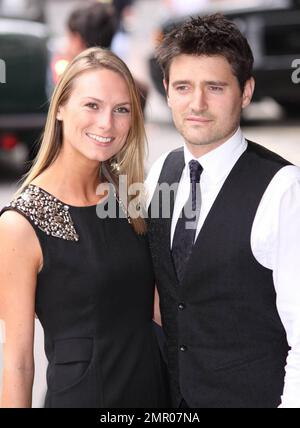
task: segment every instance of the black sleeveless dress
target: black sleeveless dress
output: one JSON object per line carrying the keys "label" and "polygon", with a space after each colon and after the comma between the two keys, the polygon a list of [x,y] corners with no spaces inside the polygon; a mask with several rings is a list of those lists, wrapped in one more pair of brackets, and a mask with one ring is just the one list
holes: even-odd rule
{"label": "black sleeveless dress", "polygon": [[146,236],[137,235],[126,218],[99,218],[96,213],[96,206],[84,207],[68,206],[37,186],[29,185],[20,196],[1,211],[14,210],[26,217],[34,228],[43,252],[44,265],[38,276],[36,295],[36,313],[43,327],[45,336],[45,350],[48,361],[47,378],[48,388],[44,407],[141,408],[160,408],[169,406],[167,377],[154,330],[152,319],[153,313],[154,281],[153,270]]}

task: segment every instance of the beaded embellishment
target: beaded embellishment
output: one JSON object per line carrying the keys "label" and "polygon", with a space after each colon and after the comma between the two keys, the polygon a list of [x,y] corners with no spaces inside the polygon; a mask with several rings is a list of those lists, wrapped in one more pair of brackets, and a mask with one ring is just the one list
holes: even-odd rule
{"label": "beaded embellishment", "polygon": [[48,235],[70,241],[79,241],[79,236],[76,231],[71,217],[69,211],[69,206],[64,204],[56,198],[38,187],[31,184],[16,198],[8,205],[9,207],[16,208],[26,216],[30,218],[37,227]]}

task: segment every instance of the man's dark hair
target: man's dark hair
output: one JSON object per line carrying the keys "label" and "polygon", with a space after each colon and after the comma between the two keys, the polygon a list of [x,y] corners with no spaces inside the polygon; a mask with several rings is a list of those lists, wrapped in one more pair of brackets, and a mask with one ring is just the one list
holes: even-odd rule
{"label": "man's dark hair", "polygon": [[243,91],[245,83],[252,75],[253,63],[253,55],[247,40],[233,22],[227,19],[221,14],[215,14],[202,17],[191,18],[180,26],[176,26],[173,30],[166,34],[160,45],[157,47],[156,57],[163,71],[167,86],[169,83],[169,73],[172,60],[179,55],[183,54],[201,56],[199,55],[213,56],[217,55],[225,57],[231,66],[233,73],[237,78],[241,89]]}
{"label": "man's dark hair", "polygon": [[122,14],[124,9],[132,5],[134,1],[132,0],[113,0],[112,3],[114,6],[115,7],[118,18],[119,19],[121,19]]}
{"label": "man's dark hair", "polygon": [[74,10],[68,19],[67,26],[71,32],[79,34],[84,42],[87,48],[92,47],[99,46],[103,48],[109,48],[117,28],[117,19],[114,7],[110,4],[96,2],[86,7]]}

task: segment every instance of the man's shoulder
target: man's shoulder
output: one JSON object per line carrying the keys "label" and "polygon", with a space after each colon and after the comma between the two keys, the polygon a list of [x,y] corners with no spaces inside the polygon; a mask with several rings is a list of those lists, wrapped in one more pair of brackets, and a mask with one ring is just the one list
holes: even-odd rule
{"label": "man's shoulder", "polygon": [[272,190],[278,195],[283,194],[296,184],[298,188],[300,184],[300,167],[297,166],[277,153],[257,143],[247,140],[248,144],[248,153],[254,153],[257,159],[261,162],[263,167],[268,168],[268,164],[273,170],[274,174],[272,179],[268,187],[268,192]]}
{"label": "man's shoulder", "polygon": [[284,193],[295,185],[300,186],[300,168],[297,166],[291,164],[289,165],[283,166],[275,175],[271,183],[270,184],[273,188],[277,190],[281,189],[281,192]]}
{"label": "man's shoulder", "polygon": [[258,143],[251,141],[247,139],[248,140],[246,140],[248,144],[247,151],[250,154],[254,154],[257,160],[261,160],[260,161],[278,165],[279,166],[285,166],[292,165],[292,163],[275,152]]}

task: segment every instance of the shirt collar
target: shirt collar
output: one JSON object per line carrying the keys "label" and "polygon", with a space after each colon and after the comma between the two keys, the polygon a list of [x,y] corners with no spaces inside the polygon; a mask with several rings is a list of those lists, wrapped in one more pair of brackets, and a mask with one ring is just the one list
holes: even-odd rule
{"label": "shirt collar", "polygon": [[247,148],[247,143],[240,128],[238,128],[234,135],[224,143],[215,149],[202,156],[199,158],[195,158],[185,144],[184,147],[185,168],[188,172],[188,164],[190,160],[195,159],[200,163],[203,168],[203,172],[211,181],[216,182],[223,180],[226,175],[227,175],[241,155]]}

